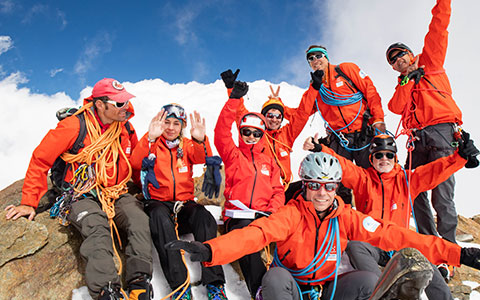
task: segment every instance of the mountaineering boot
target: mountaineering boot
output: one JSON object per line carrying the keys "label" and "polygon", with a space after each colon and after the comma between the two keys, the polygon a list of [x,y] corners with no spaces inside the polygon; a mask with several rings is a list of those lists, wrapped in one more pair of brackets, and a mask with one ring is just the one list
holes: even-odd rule
{"label": "mountaineering boot", "polygon": [[186,290],[180,298],[180,296],[182,293],[183,289],[178,290],[180,291],[175,292],[171,298],[171,300],[190,300],[194,299],[192,297],[191,286],[189,285]]}
{"label": "mountaineering boot", "polygon": [[120,286],[121,285],[115,284],[109,283],[109,284],[103,287],[98,297],[98,300],[128,300],[129,298]]}
{"label": "mountaineering boot", "polygon": [[454,277],[455,271],[455,267],[453,266],[448,265],[444,263],[437,265],[437,266],[442,276],[447,283]]}
{"label": "mountaineering boot", "polygon": [[385,267],[375,287],[370,300],[389,300],[393,299],[404,300],[419,300],[426,287],[430,282],[433,276],[433,268],[429,261],[417,250],[413,248],[406,248],[399,251],[393,256]]}
{"label": "mountaineering boot", "polygon": [[211,300],[228,300],[228,299],[225,292],[224,285],[222,284],[212,285],[214,284],[207,284],[206,288],[207,290],[208,299]]}
{"label": "mountaineering boot", "polygon": [[144,274],[130,281],[128,285],[129,295],[129,300],[149,300],[153,299],[153,288],[151,282],[150,276],[146,275],[148,274]]}

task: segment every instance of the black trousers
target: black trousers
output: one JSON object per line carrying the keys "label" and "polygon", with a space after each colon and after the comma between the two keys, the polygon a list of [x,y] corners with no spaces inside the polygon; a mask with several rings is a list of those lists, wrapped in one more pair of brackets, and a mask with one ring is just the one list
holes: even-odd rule
{"label": "black trousers", "polygon": [[[247,286],[252,297],[255,298],[255,295],[258,289],[261,285],[262,278],[266,272],[266,268],[261,257],[260,251],[252,254],[247,255],[239,259],[239,264],[245,279]],[[239,229],[244,227],[251,223],[254,220],[248,219],[235,219],[229,218],[225,224],[226,232],[229,232],[235,229]]]}
{"label": "black trousers", "polygon": [[[169,242],[177,239],[175,228],[173,209],[175,202],[169,201],[148,200],[145,204],[145,211],[150,218],[150,229],[154,245],[157,251],[163,272],[171,288],[175,289],[186,281],[187,274],[187,270],[182,260],[180,251],[165,250],[164,245]],[[195,240],[201,242],[217,237],[217,225],[215,219],[205,207],[193,201],[186,201],[178,214],[178,228],[179,236],[188,233],[193,233]],[[202,264],[202,284],[223,284],[225,281],[223,270],[221,266],[205,267]]]}

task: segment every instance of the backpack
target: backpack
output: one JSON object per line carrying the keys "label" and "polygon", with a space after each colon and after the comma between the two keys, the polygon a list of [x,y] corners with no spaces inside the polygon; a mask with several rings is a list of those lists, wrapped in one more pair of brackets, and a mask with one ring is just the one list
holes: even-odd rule
{"label": "backpack", "polygon": [[[63,159],[59,156],[55,161],[53,165],[50,170],[50,178],[54,188],[61,192],[65,191],[70,189],[70,184],[64,180],[67,172],[70,167]],[[84,112],[75,116],[79,119],[80,124],[80,128],[79,133],[74,143],[68,152],[72,154],[77,154],[85,145],[83,143],[87,133],[87,131]],[[60,121],[75,114],[79,110],[76,108],[62,108],[56,112],[56,118]],[[128,120],[124,125],[130,137],[135,132]]]}

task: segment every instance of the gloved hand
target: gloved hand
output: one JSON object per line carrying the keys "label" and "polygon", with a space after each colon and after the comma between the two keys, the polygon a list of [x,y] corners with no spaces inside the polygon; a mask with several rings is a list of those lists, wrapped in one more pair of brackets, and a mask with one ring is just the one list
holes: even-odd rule
{"label": "gloved hand", "polygon": [[316,142],[314,138],[312,136],[312,142],[314,146],[314,148],[309,151],[314,152],[321,152],[322,150],[322,144],[320,142]]}
{"label": "gloved hand", "polygon": [[240,70],[238,69],[237,69],[234,74],[231,69],[228,69],[220,74],[221,77],[227,89],[233,88],[234,84],[235,81],[238,75]]}
{"label": "gloved hand", "polygon": [[420,80],[425,74],[425,72],[423,68],[419,68],[411,72],[407,75],[409,79],[410,80],[414,80],[416,85],[417,84],[418,84]]}
{"label": "gloved hand", "polygon": [[142,163],[141,173],[140,176],[142,187],[142,191],[145,198],[146,199],[150,199],[150,195],[148,191],[148,184],[152,184],[154,187],[158,189],[160,187],[155,175],[154,171],[154,167],[156,159],[156,158],[155,154],[151,153],[150,153],[148,157],[143,158]]}
{"label": "gloved hand", "polygon": [[323,77],[324,75],[324,71],[322,70],[316,70],[314,73],[310,72],[312,80],[312,87],[316,90],[318,91],[320,89],[322,82]]}
{"label": "gloved hand", "polygon": [[232,92],[231,91],[230,98],[237,99],[239,99],[246,95],[248,91],[248,84],[245,82],[239,81],[235,81]]}
{"label": "gloved hand", "polygon": [[269,211],[262,211],[262,213],[257,212],[256,214],[255,212],[255,219],[258,219],[262,217],[267,217],[271,215],[273,213]]}
{"label": "gloved hand", "polygon": [[475,146],[473,140],[470,139],[470,135],[467,131],[462,131],[462,135],[460,139],[458,141],[459,145],[458,146],[458,152],[461,157],[465,159],[469,160],[472,158],[476,159],[476,156],[480,153],[478,149]]}
{"label": "gloved hand", "polygon": [[476,269],[480,269],[480,249],[478,248],[464,247],[461,249],[460,262],[462,264]]}
{"label": "gloved hand", "polygon": [[202,187],[202,192],[210,199],[214,196],[218,198],[222,179],[220,172],[220,166],[222,162],[221,158],[218,156],[211,156],[206,158],[206,170],[204,175],[204,179]]}
{"label": "gloved hand", "polygon": [[194,261],[204,262],[208,262],[212,260],[212,252],[210,246],[197,241],[189,241],[175,240],[165,244],[165,250],[178,250],[183,249],[191,254],[191,260]]}

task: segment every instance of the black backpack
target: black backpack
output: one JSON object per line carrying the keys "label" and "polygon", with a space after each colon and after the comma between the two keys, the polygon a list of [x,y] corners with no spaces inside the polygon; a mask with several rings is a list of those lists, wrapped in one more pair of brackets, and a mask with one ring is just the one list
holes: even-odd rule
{"label": "black backpack", "polygon": [[[70,167],[61,157],[58,157],[51,168],[50,173],[50,178],[54,188],[62,192],[70,189],[70,184],[64,180],[67,172]],[[84,112],[76,115],[79,120],[80,124],[80,128],[79,133],[72,147],[67,151],[72,154],[77,154],[84,146],[84,140],[86,136],[87,132]],[[79,110],[76,108],[64,108],[57,111],[56,114],[57,119],[60,121],[76,113]],[[126,128],[130,137],[135,132],[128,120],[125,124],[125,128]]]}

